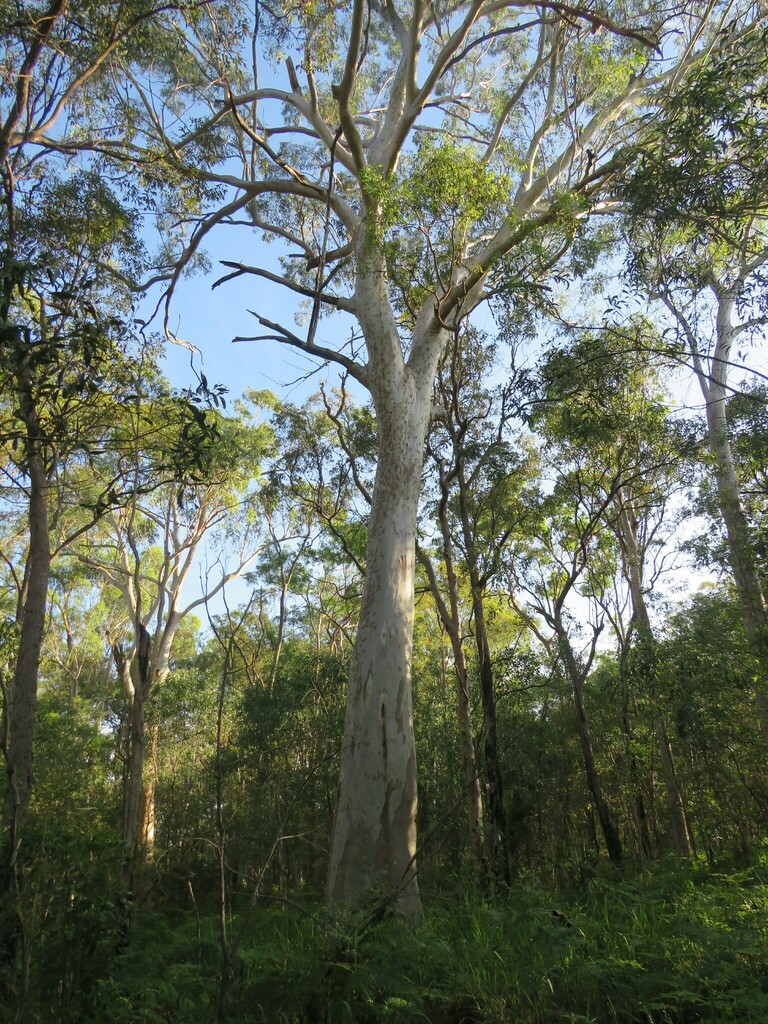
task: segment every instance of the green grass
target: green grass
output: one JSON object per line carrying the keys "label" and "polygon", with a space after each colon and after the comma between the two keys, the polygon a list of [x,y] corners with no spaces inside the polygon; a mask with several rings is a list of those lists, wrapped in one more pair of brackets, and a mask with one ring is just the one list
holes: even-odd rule
{"label": "green grass", "polygon": [[[423,893],[427,917],[416,930],[391,917],[362,935],[353,917],[331,927],[320,908],[260,907],[252,916],[231,972],[226,1024],[610,1024],[762,1024],[768,1021],[768,888],[759,870],[720,875],[703,867],[670,862],[641,875],[599,878],[578,891],[548,892],[522,882],[496,903],[483,903],[463,897],[460,890]],[[155,914],[143,918],[126,950],[111,959],[73,1018],[81,1022],[215,1024],[221,962],[214,920]],[[41,1007],[36,1021],[63,1020]],[[560,910],[571,927],[551,915],[552,909]]]}

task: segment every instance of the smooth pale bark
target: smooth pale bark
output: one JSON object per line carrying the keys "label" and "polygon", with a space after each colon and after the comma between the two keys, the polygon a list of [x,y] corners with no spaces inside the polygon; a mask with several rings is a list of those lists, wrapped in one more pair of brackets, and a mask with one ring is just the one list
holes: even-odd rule
{"label": "smooth pale bark", "polygon": [[368,238],[360,239],[359,268],[355,298],[368,349],[368,381],[377,417],[379,450],[367,540],[365,585],[349,676],[339,791],[332,833],[328,896],[330,906],[350,907],[373,891],[411,917],[420,917],[421,907],[416,876],[417,781],[411,683],[414,610],[415,541],[424,454],[437,362],[447,334],[430,310],[416,323],[408,362],[403,357],[399,333],[390,302],[385,263]]}
{"label": "smooth pale bark", "polygon": [[156,787],[158,733],[157,724],[153,724],[149,727],[146,748],[146,757],[143,780],[140,816],[140,843],[148,852],[148,859],[153,858],[155,846],[156,803],[155,801]]}
{"label": "smooth pale bark", "polygon": [[767,262],[764,252],[751,264],[742,260],[741,271],[729,288],[713,278],[708,284],[716,300],[714,349],[708,358],[703,355],[693,320],[688,318],[685,308],[677,304],[671,292],[661,292],[659,297],[676,320],[687,343],[704,402],[707,427],[707,440],[712,460],[719,507],[726,530],[728,553],[742,619],[755,665],[755,695],[759,725],[764,741],[768,745],[768,605],[757,568],[752,535],[743,502],[731,444],[727,416],[728,376],[732,351],[738,335],[755,323],[734,323],[737,304],[753,272]]}
{"label": "smooth pale bark", "polygon": [[367,548],[365,585],[349,680],[339,795],[334,822],[328,895],[332,904],[351,905],[364,893],[374,889],[394,898],[409,916],[420,913],[415,868],[417,800],[415,747],[412,714],[411,672],[414,608],[414,567],[416,524],[427,419],[412,399],[406,371],[402,394],[388,394],[385,409],[378,408],[380,452],[375,482]]}
{"label": "smooth pale bark", "polygon": [[710,364],[710,372],[706,373],[697,349],[693,350],[695,369],[705,403],[708,442],[713,459],[719,506],[726,529],[729,557],[743,621],[756,667],[755,689],[759,723],[764,740],[768,745],[768,606],[756,565],[751,532],[741,496],[741,490],[734,462],[726,413],[727,385],[729,362],[738,329],[733,323],[738,291],[716,288],[715,293],[718,301],[715,348]]}

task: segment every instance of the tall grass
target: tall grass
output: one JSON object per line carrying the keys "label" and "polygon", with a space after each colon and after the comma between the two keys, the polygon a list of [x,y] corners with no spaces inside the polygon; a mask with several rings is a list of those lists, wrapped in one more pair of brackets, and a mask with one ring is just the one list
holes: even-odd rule
{"label": "tall grass", "polygon": [[[768,1019],[768,885],[759,869],[733,874],[715,873],[703,866],[670,862],[633,877],[611,874],[574,891],[544,891],[522,881],[492,904],[463,896],[459,885],[425,895],[426,921],[416,930],[391,917],[370,930],[361,930],[354,916],[331,926],[320,909],[265,906],[252,915],[232,976],[227,1001],[227,1024],[597,1024],[764,1024]],[[106,967],[77,1018],[80,1022],[214,1024],[220,964],[214,920],[171,919],[158,913],[145,919],[128,949]],[[41,1006],[39,1021],[49,1020]]]}

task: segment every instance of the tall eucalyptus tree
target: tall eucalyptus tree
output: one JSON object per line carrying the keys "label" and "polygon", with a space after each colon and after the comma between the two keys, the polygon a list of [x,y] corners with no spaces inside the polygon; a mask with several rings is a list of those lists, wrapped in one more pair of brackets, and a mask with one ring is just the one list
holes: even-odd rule
{"label": "tall eucalyptus tree", "polygon": [[[181,242],[167,283],[173,285],[212,229],[222,225],[251,227],[290,249],[279,273],[251,261],[228,261],[227,278],[248,276],[284,285],[308,304],[308,324],[303,332],[259,316],[261,338],[277,339],[309,355],[336,363],[371,392],[378,425],[379,451],[368,539],[365,588],[350,675],[341,778],[331,853],[329,900],[347,906],[371,889],[382,889],[412,916],[421,913],[416,874],[416,765],[411,706],[414,546],[424,450],[438,362],[454,341],[457,325],[490,296],[525,286],[531,253],[549,263],[567,248],[580,221],[604,201],[615,170],[623,163],[618,148],[637,133],[640,118],[714,46],[729,45],[733,35],[717,37],[726,19],[737,38],[753,17],[753,5],[684,3],[674,10],[654,0],[629,7],[472,0],[448,4],[351,2],[306,8],[256,7],[246,70],[243,51],[226,52],[225,35],[239,15],[236,7],[213,4],[178,32],[194,38],[187,57],[171,75],[161,64],[149,76],[115,78],[114,87],[127,106],[132,132],[129,147],[95,141],[104,153],[135,163],[148,155],[145,177],[157,187],[181,180],[202,205],[215,188],[223,195]],[[348,345],[322,342],[325,310],[349,314],[359,330]],[[282,80],[273,67],[277,54],[284,58]]]}
{"label": "tall eucalyptus tree", "polygon": [[142,265],[131,218],[107,183],[94,172],[94,154],[83,142],[94,109],[112,109],[108,73],[117,61],[139,68],[158,57],[159,38],[146,30],[149,22],[181,5],[138,0],[117,5],[106,2],[76,4],[61,0],[3,5],[0,15],[0,62],[3,68],[3,88],[0,92],[0,332],[2,336],[2,384],[13,422],[3,433],[8,442],[6,467],[16,465],[15,483],[28,495],[28,539],[18,611],[19,639],[13,672],[5,689],[3,751],[6,774],[0,858],[0,888],[5,898],[0,909],[0,955],[9,966],[10,1002],[23,1014],[24,971],[17,989],[15,970],[24,925],[18,907],[21,831],[31,798],[34,718],[52,550],[49,511],[55,471],[95,425],[87,421],[100,405],[99,397],[110,363],[119,361],[127,333],[117,318],[127,307],[115,299],[114,282],[130,283]]}
{"label": "tall eucalyptus tree", "polygon": [[[264,526],[264,511],[259,504],[259,487],[251,482],[259,476],[261,459],[271,452],[272,432],[265,424],[254,422],[243,404],[240,416],[228,417],[202,410],[199,422],[179,417],[175,398],[169,398],[164,388],[147,393],[146,383],[137,379],[132,402],[127,402],[111,435],[112,453],[104,458],[102,469],[113,488],[119,479],[124,499],[101,513],[97,527],[82,536],[69,552],[117,591],[125,614],[121,629],[114,624],[108,637],[128,711],[123,817],[124,879],[130,892],[142,897],[144,867],[153,858],[155,834],[155,792],[152,760],[156,758],[157,729],[153,707],[170,672],[174,641],[187,616],[220,593],[228,583],[240,576],[272,540]],[[183,447],[191,426],[206,440],[197,469],[183,477],[175,471],[163,479],[162,468],[168,473],[170,455]],[[207,571],[194,591],[189,585],[201,558]]]}
{"label": "tall eucalyptus tree", "polygon": [[[0,445],[0,473],[10,498],[22,504],[27,528],[15,573],[18,589],[16,613],[18,644],[12,671],[3,690],[3,753],[5,780],[0,846],[0,891],[9,898],[2,909],[14,908],[13,922],[0,913],[0,943],[13,963],[20,925],[15,909],[21,871],[22,838],[33,787],[33,741],[41,648],[46,628],[47,593],[52,559],[59,545],[52,540],[65,506],[74,500],[69,486],[106,432],[117,401],[126,394],[132,360],[130,339],[121,320],[99,308],[98,299],[79,288],[78,269],[62,250],[55,251],[58,225],[48,226],[49,244],[39,241],[39,264],[33,268],[9,257],[1,273],[5,293],[0,304]],[[82,264],[87,264],[88,240],[80,239]]]}
{"label": "tall eucalyptus tree", "polygon": [[768,66],[765,28],[750,33],[737,50],[723,53],[709,65],[699,69],[649,141],[648,149],[627,190],[631,203],[631,276],[669,317],[673,356],[692,368],[704,403],[708,454],[727,541],[729,559],[746,631],[751,638],[755,669],[755,691],[760,729],[768,744],[768,602],[756,555],[754,533],[745,509],[727,414],[728,399],[732,392],[734,368],[748,369],[750,347],[763,341],[768,320],[768,196],[762,171],[768,154]]}
{"label": "tall eucalyptus tree", "polygon": [[669,424],[661,383],[646,350],[660,341],[651,324],[639,318],[620,329],[604,330],[598,334],[584,333],[549,351],[539,370],[544,403],[536,418],[550,451],[556,451],[561,466],[574,458],[589,468],[598,489],[608,484],[607,501],[602,507],[602,524],[616,538],[622,575],[632,611],[628,622],[622,620],[620,607],[608,613],[617,639],[623,694],[622,724],[626,739],[637,832],[645,855],[652,851],[642,782],[634,755],[630,704],[636,699],[630,692],[628,675],[634,675],[653,706],[653,724],[676,850],[685,855],[692,851],[684,800],[677,777],[664,708],[657,705],[653,670],[656,644],[649,608],[650,596],[669,559],[671,538],[678,524],[668,507],[670,497],[680,485],[681,448]]}

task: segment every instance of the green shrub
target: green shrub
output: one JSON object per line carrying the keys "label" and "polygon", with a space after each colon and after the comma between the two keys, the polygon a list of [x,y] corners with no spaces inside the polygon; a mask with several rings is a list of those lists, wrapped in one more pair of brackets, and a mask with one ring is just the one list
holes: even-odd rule
{"label": "green shrub", "polygon": [[[727,875],[699,866],[671,861],[635,877],[612,873],[577,891],[548,892],[521,882],[494,903],[465,899],[460,892],[425,893],[426,919],[415,929],[391,914],[373,926],[371,910],[330,922],[319,907],[282,904],[256,907],[247,918],[230,921],[230,941],[238,943],[227,972],[225,1024],[515,1024],[763,1024],[768,1018],[768,889],[758,869]],[[216,919],[164,914],[143,915],[124,950],[106,959],[79,1012],[41,1014],[39,1021],[79,1020],[83,1024],[157,1022],[212,1024],[217,1020],[222,963]]]}

